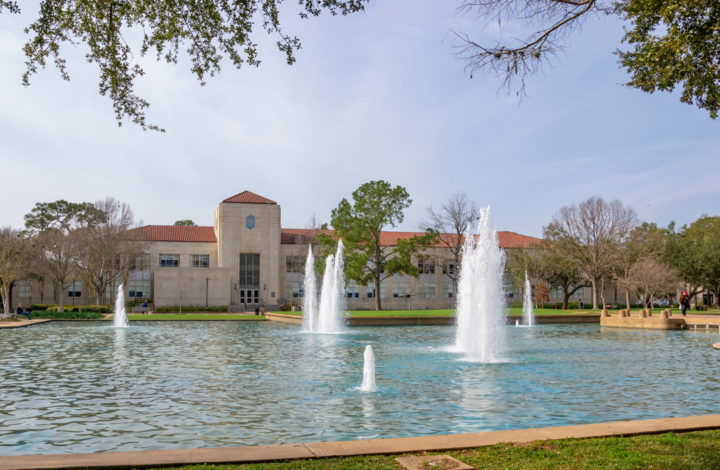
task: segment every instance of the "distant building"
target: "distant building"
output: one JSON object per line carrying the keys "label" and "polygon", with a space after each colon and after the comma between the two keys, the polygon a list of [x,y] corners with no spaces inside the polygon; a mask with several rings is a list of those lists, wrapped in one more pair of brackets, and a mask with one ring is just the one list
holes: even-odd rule
{"label": "distant building", "polygon": [[[130,297],[153,299],[156,306],[177,305],[205,305],[206,297],[209,305],[228,305],[239,308],[262,306],[274,308],[284,303],[300,303],[303,296],[304,266],[309,243],[315,239],[316,231],[309,229],[286,229],[281,227],[281,208],[276,202],[248,191],[244,191],[221,202],[215,210],[213,226],[168,226],[148,225],[131,231],[132,238],[144,242],[147,251],[136,264],[137,269],[129,273],[127,290]],[[419,277],[396,275],[382,282],[380,295],[384,309],[452,308],[454,304],[453,282],[447,275],[456,271],[448,249],[439,245],[428,249],[415,261],[423,269]],[[350,280],[346,288],[349,308],[374,308],[374,286],[357,285]],[[503,248],[527,247],[538,239],[510,232],[498,232],[499,242]],[[420,232],[383,232],[380,243],[392,247],[401,239],[409,239]]]}

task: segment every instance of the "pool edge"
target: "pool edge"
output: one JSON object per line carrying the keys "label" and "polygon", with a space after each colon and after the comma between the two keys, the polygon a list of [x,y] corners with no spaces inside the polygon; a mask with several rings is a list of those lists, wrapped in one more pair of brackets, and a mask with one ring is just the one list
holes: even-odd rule
{"label": "pool edge", "polygon": [[88,468],[136,468],[201,464],[227,464],[253,463],[282,460],[342,457],[360,455],[393,454],[427,451],[446,451],[486,446],[502,443],[526,443],[535,441],[574,438],[587,438],[698,431],[720,428],[720,414],[600,423],[593,424],[456,434],[398,438],[258,446],[165,450],[95,453],[4,456],[0,460],[0,470],[59,469]]}

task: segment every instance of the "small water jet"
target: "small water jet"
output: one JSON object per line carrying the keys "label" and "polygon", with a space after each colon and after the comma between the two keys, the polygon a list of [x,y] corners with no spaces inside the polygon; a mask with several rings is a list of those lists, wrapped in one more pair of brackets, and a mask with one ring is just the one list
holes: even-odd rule
{"label": "small water jet", "polygon": [[343,318],[343,314],[345,310],[345,294],[343,250],[343,244],[340,239],[335,255],[328,255],[326,262],[321,291],[316,325],[314,330],[307,330],[313,333],[323,333],[327,334],[340,333],[344,332]]}
{"label": "small water jet", "polygon": [[369,392],[373,392],[377,391],[375,379],[375,361],[373,349],[371,345],[367,345],[364,352],[363,381],[359,389],[360,391]]}
{"label": "small water jet", "polygon": [[532,293],[532,289],[526,270],[525,275],[525,279],[523,301],[523,325],[531,327],[535,325],[535,320],[533,304]]}
{"label": "small water jet", "polygon": [[303,330],[307,332],[316,332],[318,319],[317,290],[315,269],[314,264],[315,262],[311,244],[308,248],[308,254],[305,265],[304,294],[302,309],[303,315]]}
{"label": "small water jet", "polygon": [[503,360],[502,355],[505,350],[506,322],[504,313],[505,299],[503,280],[505,257],[503,250],[499,248],[497,233],[490,221],[490,207],[481,209],[475,232],[469,226],[465,233],[462,261],[458,286],[456,343],[451,351],[463,353],[466,360],[485,362],[499,362]]}
{"label": "small water jet", "polygon": [[126,313],[125,306],[124,291],[123,284],[119,284],[115,302],[115,309],[113,315],[113,326],[116,328],[127,328],[129,325]]}

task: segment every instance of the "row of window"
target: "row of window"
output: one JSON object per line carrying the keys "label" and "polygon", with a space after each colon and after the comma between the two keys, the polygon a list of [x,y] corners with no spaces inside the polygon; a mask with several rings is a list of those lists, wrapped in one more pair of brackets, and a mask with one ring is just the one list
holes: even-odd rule
{"label": "row of window", "polygon": [[[161,253],[159,256],[159,267],[179,267],[180,263],[180,254],[165,254]],[[210,268],[210,256],[206,254],[190,254],[189,266],[193,267]]]}
{"label": "row of window", "polygon": [[[305,268],[306,257],[302,256],[286,256],[286,272],[296,272],[300,273],[304,272]],[[426,259],[420,258],[417,265],[421,274],[435,274],[435,260],[431,259]],[[446,260],[443,262],[442,273],[447,274],[453,275],[456,271],[456,265],[454,260]]]}
{"label": "row of window", "polygon": [[[410,298],[410,279],[393,279],[392,298]],[[303,282],[286,280],[285,287],[285,294],[286,298],[304,298]],[[430,282],[420,282],[418,285],[418,297],[426,299],[432,299],[436,298],[436,288],[434,283]],[[347,298],[360,298],[360,286],[353,281],[349,281],[346,287],[346,294]],[[453,284],[442,283],[442,298],[453,298]],[[367,298],[375,298],[375,287],[373,283],[366,287],[366,294]],[[385,282],[381,282],[380,287],[380,298],[386,298]]]}

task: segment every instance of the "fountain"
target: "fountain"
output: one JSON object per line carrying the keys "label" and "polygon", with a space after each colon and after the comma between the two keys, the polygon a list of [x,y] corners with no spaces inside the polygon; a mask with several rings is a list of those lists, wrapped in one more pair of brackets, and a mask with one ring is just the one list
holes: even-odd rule
{"label": "fountain", "polygon": [[375,361],[373,349],[371,345],[367,345],[364,352],[363,381],[359,389],[360,391],[369,392],[373,392],[377,391],[375,379]]}
{"label": "fountain", "polygon": [[119,284],[115,302],[115,308],[113,318],[113,326],[116,328],[128,328],[128,320],[126,314],[125,307],[124,292],[123,285]]}
{"label": "fountain", "polygon": [[317,328],[318,313],[316,277],[314,265],[315,262],[311,244],[308,248],[308,254],[305,265],[304,294],[302,310],[303,310],[303,330],[307,332],[314,332]]}
{"label": "fountain", "polygon": [[499,248],[497,233],[490,222],[490,207],[480,209],[480,215],[475,232],[469,226],[465,233],[462,261],[458,286],[456,342],[451,351],[463,353],[466,360],[484,362],[503,362],[502,354],[505,350],[505,341],[506,331],[504,310],[505,300],[503,285],[503,275],[505,259],[503,250]]}
{"label": "fountain", "polygon": [[532,293],[532,289],[526,270],[525,275],[525,280],[523,300],[523,325],[531,327],[535,325],[535,319],[533,306]]}
{"label": "fountain", "polygon": [[[343,244],[340,239],[335,255],[328,255],[326,262],[321,290],[320,299],[317,316],[317,320],[312,328],[306,331],[313,333],[323,333],[327,334],[340,333],[344,331],[343,318],[343,313],[345,310],[344,274],[343,273],[344,266],[343,257]],[[306,311],[304,315],[314,315],[313,313]]]}

